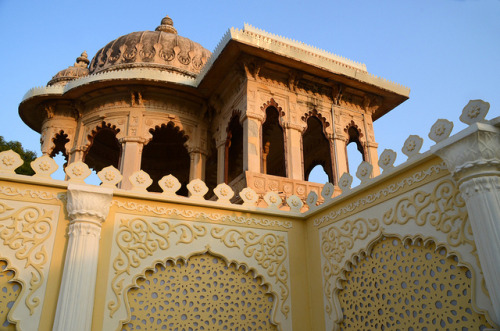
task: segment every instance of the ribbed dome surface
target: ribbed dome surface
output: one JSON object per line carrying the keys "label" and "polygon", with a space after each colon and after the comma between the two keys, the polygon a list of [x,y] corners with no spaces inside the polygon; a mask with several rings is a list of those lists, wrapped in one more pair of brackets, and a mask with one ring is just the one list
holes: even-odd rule
{"label": "ribbed dome surface", "polygon": [[194,42],[187,38],[178,35],[176,30],[173,26],[172,20],[168,17],[165,17],[155,31],[146,31],[134,32],[120,37],[112,41],[97,52],[90,65],[90,74],[119,69],[140,67],[153,68],[170,71],[174,71],[194,77],[199,73],[209,57],[211,53],[199,44]]}

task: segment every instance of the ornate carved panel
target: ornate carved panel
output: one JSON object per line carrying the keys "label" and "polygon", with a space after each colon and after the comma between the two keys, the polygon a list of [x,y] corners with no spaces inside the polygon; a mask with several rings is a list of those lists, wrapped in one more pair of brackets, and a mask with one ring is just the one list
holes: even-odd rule
{"label": "ornate carved panel", "polygon": [[192,256],[208,252],[220,257],[229,264],[244,265],[246,270],[253,270],[255,277],[260,277],[276,299],[273,305],[271,320],[282,330],[291,330],[291,311],[290,282],[288,255],[288,237],[286,232],[273,230],[253,229],[197,222],[192,222],[154,217],[139,217],[132,215],[118,213],[115,217],[115,238],[112,250],[112,260],[108,290],[106,296],[106,309],[103,329],[115,329],[123,323],[127,323],[131,318],[125,303],[127,291],[132,287],[138,287],[137,279],[143,276],[148,269],[153,269],[158,262],[182,259],[187,260]]}
{"label": "ornate carved panel", "polygon": [[0,199],[0,241],[1,245],[0,258],[8,261],[8,268],[15,271],[14,280],[26,285],[22,287],[10,316],[12,320],[17,321],[17,328],[24,330],[34,330],[38,329],[45,294],[57,223],[60,207],[51,205]]}
{"label": "ornate carved panel", "polygon": [[[438,247],[446,247],[448,252],[458,257],[461,264],[468,266],[472,273],[472,306],[480,313],[492,312],[492,307],[486,291],[483,285],[484,280],[481,271],[474,241],[464,202],[455,184],[448,176],[440,180],[428,183],[420,187],[373,206],[360,211],[351,216],[339,219],[335,222],[321,228],[319,232],[320,238],[323,280],[327,329],[332,329],[335,323],[340,323],[342,319],[338,295],[340,280],[345,278],[346,271],[350,269],[350,263],[357,264],[359,252],[367,250],[382,235],[393,235],[399,238],[420,238],[425,241],[432,240]],[[360,204],[355,204],[354,209],[360,208]]]}

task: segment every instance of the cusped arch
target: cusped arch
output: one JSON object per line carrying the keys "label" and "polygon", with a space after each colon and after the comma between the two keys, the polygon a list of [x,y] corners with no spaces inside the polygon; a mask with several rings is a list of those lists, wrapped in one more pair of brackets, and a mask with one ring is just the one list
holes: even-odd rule
{"label": "cusped arch", "polygon": [[281,106],[273,99],[275,98],[271,98],[270,100],[265,103],[261,106],[261,109],[264,113],[269,107],[273,107],[278,111],[279,117],[281,117],[285,116],[285,112],[283,111]]}
{"label": "cusped arch", "polygon": [[0,257],[0,293],[2,293],[2,300],[0,300],[0,324],[3,330],[7,331],[16,330],[16,326],[19,321],[13,319],[12,314],[17,304],[17,302],[20,297],[24,286],[22,280],[17,278],[18,272],[6,258]]}
{"label": "cusped arch", "polygon": [[[475,318],[474,322],[479,323],[474,327],[492,327],[492,322],[488,311],[478,308],[475,302],[476,288],[474,278],[478,276],[473,267],[462,259],[460,254],[444,243],[437,242],[434,238],[421,235],[411,235],[387,234],[381,233],[364,248],[353,254],[344,264],[340,271],[332,289],[335,309],[337,317],[335,321],[343,329],[355,328],[359,326],[348,323],[357,320],[368,320],[364,313],[372,317],[372,323],[378,323],[384,316],[395,323],[405,309],[416,310],[412,315],[403,315],[410,325],[420,325],[428,316],[419,315],[425,308],[427,301],[431,301],[434,294],[435,301],[427,308],[449,309],[454,311],[461,309]],[[442,316],[444,320],[434,325],[430,320],[426,327],[439,325],[444,328],[450,328],[450,323],[460,323],[460,311],[454,314],[446,313]],[[371,302],[370,306],[364,306],[355,312],[355,317],[347,320],[345,315],[350,314],[349,310],[356,306],[356,300],[363,302]],[[439,274],[445,275],[447,268],[461,274],[450,274],[442,279],[448,288],[439,283]],[[358,284],[366,287],[371,281],[370,291],[363,291],[368,288],[357,287],[350,289],[345,285]],[[469,279],[470,292],[456,286],[468,286],[462,280]],[[408,305],[400,312],[396,309],[402,305]],[[381,328],[380,324],[369,324],[373,328]],[[397,293],[385,293],[386,288]],[[446,320],[445,317],[454,316],[459,317]],[[424,305],[419,312],[418,305],[422,303]],[[404,298],[406,289],[409,297]],[[397,250],[398,245],[402,247],[401,251]],[[377,283],[378,277],[384,278]],[[462,302],[468,296],[468,302]],[[456,300],[463,300],[458,305]],[[369,309],[375,310],[370,314]],[[448,298],[442,302],[441,298]],[[468,310],[468,303],[472,310]],[[451,328],[458,327],[454,324]]]}
{"label": "cusped arch", "polygon": [[118,140],[117,135],[121,130],[115,125],[106,121],[102,121],[91,130],[87,137],[88,142],[85,149],[84,158],[84,162],[91,168],[98,172],[104,168],[111,165],[118,169],[120,161],[122,151],[122,147]]}
{"label": "cusped arch", "polygon": [[[271,283],[266,281],[265,276],[259,274],[257,270],[248,266],[246,263],[228,258],[209,249],[205,249],[201,251],[194,251],[182,256],[172,257],[156,261],[147,267],[139,274],[132,279],[132,283],[125,287],[124,293],[126,296],[125,302],[127,313],[126,319],[120,321],[120,325],[125,327],[132,319],[130,295],[135,289],[142,289],[147,290],[139,283],[147,281],[148,277],[152,275],[158,270],[158,266],[163,267],[163,271],[169,267],[181,267],[186,266],[195,258],[211,258],[219,260],[224,264],[223,267],[228,272],[232,267],[237,272],[246,277],[246,279],[250,278],[256,285],[260,287],[265,297],[272,298],[268,314],[270,324],[268,330],[274,330],[279,329],[280,324],[276,319],[276,313],[278,306],[278,295],[277,291],[273,290]],[[191,285],[204,294],[204,299],[208,301],[213,300],[215,304],[219,299],[225,303],[224,308],[227,312],[232,308],[227,305],[234,302],[227,291],[224,291],[222,275],[218,272],[216,278],[217,287],[213,286],[214,290],[220,289],[216,293],[207,288],[200,288],[195,286],[208,281],[203,278],[202,272],[196,273],[197,270],[191,267],[188,274],[183,276],[184,281],[189,282],[192,275],[196,282]],[[198,317],[203,310],[202,307],[196,307],[194,303],[193,306],[189,306],[189,312],[195,312]],[[196,293],[196,289],[186,290],[185,284],[183,287],[186,291],[184,295],[181,291],[182,300],[187,300],[186,295]],[[234,313],[236,318],[245,313],[241,305]],[[187,312],[183,308],[174,304],[178,314]],[[216,305],[210,305],[210,313],[217,309]],[[190,325],[198,320],[188,318]],[[253,315],[257,314],[256,313],[255,307],[250,307]],[[148,300],[145,296],[141,294],[141,300]],[[246,284],[245,278],[241,278],[241,283]],[[205,274],[205,277],[213,276],[213,274]],[[163,304],[163,296],[158,295]],[[147,319],[155,318],[150,314]],[[247,298],[247,307],[251,304]],[[238,287],[238,283],[235,283],[231,285]],[[254,290],[245,292],[250,292],[259,293]],[[199,317],[200,324],[204,321]],[[197,300],[197,305],[203,300]],[[165,311],[169,308],[165,306]],[[263,305],[267,304],[263,301]],[[218,327],[222,326],[218,323]],[[211,316],[210,319],[215,318]]]}
{"label": "cusped arch", "polygon": [[[189,142],[191,141],[190,136],[187,128],[182,122],[175,120],[169,120],[167,121],[155,121],[146,126],[145,130],[144,141],[144,145],[147,145],[153,138],[153,133],[165,127],[169,126],[173,127],[175,131],[181,135],[185,141],[184,146],[189,149]],[[148,121],[145,122],[148,123]]]}
{"label": "cusped arch", "polygon": [[[308,112],[304,113],[304,114],[301,118],[302,121],[306,123],[310,117],[315,117],[321,121],[325,135],[326,135],[326,128],[330,126],[330,124],[327,120],[318,110],[314,108]],[[307,125],[306,125],[303,130],[305,131],[307,129]]]}

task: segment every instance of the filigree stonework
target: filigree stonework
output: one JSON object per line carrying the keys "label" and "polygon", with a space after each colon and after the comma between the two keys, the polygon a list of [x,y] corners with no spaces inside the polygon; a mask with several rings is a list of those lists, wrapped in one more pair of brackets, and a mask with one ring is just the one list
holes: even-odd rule
{"label": "filigree stonework", "polygon": [[289,275],[286,267],[284,263],[287,257],[287,250],[285,237],[271,233],[261,236],[250,230],[243,231],[235,229],[226,230],[222,228],[214,227],[211,232],[212,237],[220,240],[229,248],[235,247],[243,250],[245,256],[254,258],[258,264],[267,270],[268,276],[275,278],[280,285],[280,291],[281,311],[286,317],[290,310],[289,306],[285,304],[289,294],[288,281]]}

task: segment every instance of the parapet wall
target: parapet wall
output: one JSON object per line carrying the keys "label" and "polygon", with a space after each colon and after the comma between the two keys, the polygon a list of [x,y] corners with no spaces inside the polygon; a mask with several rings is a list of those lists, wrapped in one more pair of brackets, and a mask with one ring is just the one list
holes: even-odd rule
{"label": "parapet wall", "polygon": [[478,186],[474,194],[483,194],[479,203],[467,189],[471,180],[498,180],[500,149],[499,118],[486,121],[486,103],[477,101],[465,107],[461,120],[470,122],[468,128],[451,137],[452,122],[438,119],[429,136],[437,143],[427,152],[420,154],[421,138],[411,135],[402,147],[409,160],[394,168],[395,152],[386,149],[379,157],[383,175],[371,178],[371,165],[362,162],[356,173],[362,184],[351,189],[352,177],[344,173],[339,184],[342,194],[332,198],[334,186],[326,183],[321,193],[324,202],[318,205],[318,194],[310,192],[305,207],[300,198],[292,195],[283,200],[275,191],[260,195],[248,188],[238,192],[243,205],[230,203],[235,193],[228,185],[220,184],[214,191],[217,201],[206,201],[207,185],[195,179],[188,186],[190,197],[176,196],[179,184],[174,176],[166,176],[159,182],[164,193],[150,193],[145,190],[151,183],[148,173],[140,171],[129,177],[133,187],[130,191],[117,188],[122,175],[110,166],[99,172],[100,186],[85,185],[84,180],[91,172],[84,163],[73,163],[65,169],[68,181],[53,180],[50,176],[58,165],[45,155],[33,162],[34,177],[14,174],[21,161],[13,151],[0,152],[0,204],[1,278],[0,322],[8,329],[29,330],[63,330],[66,324],[77,330],[157,329],[178,327],[215,329],[346,330],[393,328],[471,329],[498,328],[500,321],[495,300],[500,291],[490,277],[494,272],[487,267],[496,263],[484,257],[484,251],[490,248],[498,251],[500,240],[495,239],[495,222],[485,235],[478,224],[489,224],[489,219],[481,211],[496,213],[500,186]]}

